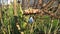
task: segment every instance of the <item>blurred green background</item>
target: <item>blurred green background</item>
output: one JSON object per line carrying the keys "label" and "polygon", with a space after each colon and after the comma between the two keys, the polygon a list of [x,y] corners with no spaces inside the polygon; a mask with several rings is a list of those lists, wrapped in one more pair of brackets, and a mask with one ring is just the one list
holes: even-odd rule
{"label": "blurred green background", "polygon": [[[51,18],[49,15],[46,14],[46,15],[42,15],[42,16],[40,14],[32,14],[32,15],[23,15],[24,10],[22,10],[22,7],[21,4],[17,4],[16,8],[17,7],[16,12],[17,12],[17,16],[14,15],[14,8],[13,8],[13,3],[11,5],[7,5],[7,6],[4,5],[3,7],[2,6],[0,7],[0,12],[1,13],[0,16],[2,17],[0,18],[0,34],[60,34],[60,25],[59,24],[60,24],[60,19],[57,19],[53,17]],[[32,23],[27,22],[29,21],[30,16],[32,16],[34,21]],[[2,16],[1,15],[2,15]]]}

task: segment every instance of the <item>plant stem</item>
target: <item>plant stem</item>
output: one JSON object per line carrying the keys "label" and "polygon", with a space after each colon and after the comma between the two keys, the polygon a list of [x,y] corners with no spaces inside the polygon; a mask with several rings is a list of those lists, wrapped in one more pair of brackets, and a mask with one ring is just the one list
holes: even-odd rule
{"label": "plant stem", "polygon": [[10,25],[8,25],[8,33],[10,34]]}

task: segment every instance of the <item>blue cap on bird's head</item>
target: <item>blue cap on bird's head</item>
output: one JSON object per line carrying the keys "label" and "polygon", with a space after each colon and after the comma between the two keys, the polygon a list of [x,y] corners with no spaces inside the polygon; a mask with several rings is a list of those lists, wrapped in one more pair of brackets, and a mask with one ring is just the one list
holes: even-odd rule
{"label": "blue cap on bird's head", "polygon": [[28,21],[29,23],[33,23],[34,22],[33,17],[30,17]]}

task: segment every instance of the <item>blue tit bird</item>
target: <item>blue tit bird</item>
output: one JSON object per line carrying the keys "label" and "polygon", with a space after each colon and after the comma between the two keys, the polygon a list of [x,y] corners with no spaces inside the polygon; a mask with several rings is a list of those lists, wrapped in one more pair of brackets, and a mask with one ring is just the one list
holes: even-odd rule
{"label": "blue tit bird", "polygon": [[30,17],[28,21],[29,23],[33,23],[34,19],[33,21],[33,17]]}

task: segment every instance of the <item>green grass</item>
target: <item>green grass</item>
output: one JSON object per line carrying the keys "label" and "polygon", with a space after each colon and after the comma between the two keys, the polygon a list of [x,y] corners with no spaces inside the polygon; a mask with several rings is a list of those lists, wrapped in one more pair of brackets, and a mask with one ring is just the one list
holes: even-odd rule
{"label": "green grass", "polygon": [[[22,32],[24,32],[24,34],[39,34],[41,32],[42,33],[42,32],[46,34],[47,33],[50,31],[50,33],[53,32],[58,28],[58,24],[59,22],[58,22],[58,19],[56,19],[55,18],[53,19],[53,23],[51,19],[50,16],[46,15],[41,17],[41,16],[33,15],[34,17],[38,17],[34,19],[34,23],[31,24],[30,23],[28,23],[29,17],[30,17],[30,15],[27,15],[25,16],[25,15],[24,16],[22,12],[24,11],[22,10],[21,6],[19,6],[17,7],[17,14],[19,15],[17,16],[18,18],[17,18],[18,19],[19,27],[22,29],[20,31],[17,28],[15,24],[16,24],[14,20],[13,8],[11,4],[10,8],[8,9],[8,11],[5,11],[5,9],[3,7],[4,13],[2,17],[3,17],[3,23],[5,28],[2,29],[3,32],[3,34],[11,34],[12,33],[12,34],[16,32],[16,33],[18,33],[18,34]],[[31,28],[33,32],[31,32]],[[5,12],[8,12],[8,13],[5,13]],[[16,30],[14,30],[15,28]],[[50,31],[50,29],[52,30]],[[41,19],[41,18],[43,18]],[[4,29],[6,29],[4,30]],[[20,8],[19,8],[20,7]],[[2,32],[1,33],[2,33]]]}

